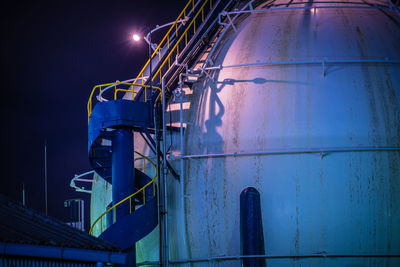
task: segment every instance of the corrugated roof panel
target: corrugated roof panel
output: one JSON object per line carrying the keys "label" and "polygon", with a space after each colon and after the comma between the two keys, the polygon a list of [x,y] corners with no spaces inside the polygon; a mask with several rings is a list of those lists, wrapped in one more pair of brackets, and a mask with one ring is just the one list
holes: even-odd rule
{"label": "corrugated roof panel", "polygon": [[35,258],[13,257],[4,257],[0,256],[0,267],[8,267],[12,266],[19,267],[34,267],[32,266],[41,267],[51,267],[55,266],[60,267],[92,267],[96,266],[96,264],[92,262],[82,262],[74,261],[58,260],[39,258]]}
{"label": "corrugated roof panel", "polygon": [[65,223],[39,213],[35,211],[24,207],[20,204],[0,195],[0,241],[6,243],[12,243],[38,245],[77,248],[96,250],[119,251],[119,248],[109,243],[66,225]]}

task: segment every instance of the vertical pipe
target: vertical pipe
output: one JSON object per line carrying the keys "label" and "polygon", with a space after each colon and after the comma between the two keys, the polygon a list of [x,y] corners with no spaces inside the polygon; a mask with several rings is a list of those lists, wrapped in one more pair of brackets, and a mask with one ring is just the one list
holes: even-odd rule
{"label": "vertical pipe", "polygon": [[[240,235],[241,255],[265,255],[263,232],[261,209],[260,200],[260,194],[256,189],[252,187],[248,187],[243,190],[240,195]],[[265,267],[265,259],[261,258],[248,258],[242,260],[242,266],[247,267]]]}
{"label": "vertical pipe", "polygon": [[185,204],[184,183],[184,179],[185,175],[184,170],[184,162],[182,157],[184,154],[183,133],[183,90],[182,86],[183,82],[182,80],[179,85],[180,89],[180,149],[181,153],[180,166],[180,193],[182,209],[181,219],[183,235],[183,246],[186,250],[186,254],[187,258],[189,255],[189,251],[187,241],[186,230],[185,209]]}
{"label": "vertical pipe", "polygon": [[[147,27],[147,28],[149,32],[149,58],[150,62],[149,63],[149,76],[150,82],[149,80],[150,90],[150,113],[150,119],[152,116],[153,109],[153,105],[152,92],[153,92],[152,87],[152,59],[151,42],[152,42],[151,37],[151,29]],[[147,91],[146,87],[145,90],[146,91]],[[144,100],[147,101],[147,99]]]}
{"label": "vertical pipe", "polygon": [[[134,192],[135,177],[134,166],[134,151],[133,134],[131,129],[116,129],[113,137],[112,144],[112,203],[114,205]],[[114,215],[116,219],[126,216],[130,213],[129,206],[122,204],[114,209]],[[128,252],[129,256],[129,264],[132,264],[136,262],[135,257],[136,253],[134,244]],[[134,207],[132,207],[133,211]]]}
{"label": "vertical pipe", "polygon": [[157,173],[159,188],[159,195],[158,200],[159,206],[158,208],[160,224],[159,227],[160,238],[159,241],[159,257],[161,265],[165,264],[164,263],[165,252],[164,251],[164,238],[165,240],[164,225],[165,216],[164,209],[164,205],[163,200],[164,202],[163,193],[164,195],[163,188],[163,182],[164,182],[160,174],[159,157],[159,144],[158,140],[159,140],[158,134],[159,134],[158,124],[157,107],[154,107],[154,113],[153,111],[154,117],[155,136],[156,142],[156,152],[155,150],[157,161]]}
{"label": "vertical pipe", "polygon": [[165,110],[166,106],[165,101],[165,83],[163,78],[162,80],[162,120],[163,142],[163,178],[164,184],[163,182],[164,188],[164,204],[165,218],[164,222],[165,244],[165,261],[164,266],[168,266],[169,264],[169,251],[168,247],[169,243],[168,238],[168,201],[167,176],[168,170],[166,164],[166,133],[165,114]]}

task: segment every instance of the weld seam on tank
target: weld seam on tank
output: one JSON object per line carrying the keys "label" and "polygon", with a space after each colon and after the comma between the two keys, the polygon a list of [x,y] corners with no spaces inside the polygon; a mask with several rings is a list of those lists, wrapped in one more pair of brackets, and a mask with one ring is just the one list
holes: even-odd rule
{"label": "weld seam on tank", "polygon": [[[289,259],[312,258],[400,258],[400,254],[351,254],[353,255],[347,254],[305,254],[303,255],[246,255],[228,256],[224,256],[204,258],[195,258],[179,260],[170,260],[169,263],[172,264],[180,264],[197,262],[216,261],[223,261],[240,260],[246,258],[254,258],[277,259]],[[138,265],[139,266],[140,262]]]}
{"label": "weld seam on tank", "polygon": [[[228,68],[245,67],[257,66],[272,65],[288,65],[311,64],[355,64],[357,63],[366,64],[380,63],[385,64],[400,64],[400,59],[344,59],[340,60],[332,59],[320,59],[316,60],[304,60],[288,61],[266,62],[246,63],[242,64],[213,66],[202,68],[198,68],[198,70],[204,70],[202,71],[211,70],[219,70]],[[196,72],[196,69],[192,70]]]}
{"label": "weld seam on tank", "polygon": [[391,7],[387,6],[306,6],[302,7],[297,7],[275,8],[264,9],[250,10],[244,10],[238,11],[226,12],[222,15],[236,15],[250,13],[257,13],[274,11],[301,10],[322,9],[362,9],[379,10],[394,11]]}
{"label": "weld seam on tank", "polygon": [[[351,255],[347,254],[305,254],[303,255],[248,255],[226,256],[220,256],[204,258],[194,258],[178,260],[170,260],[169,263],[172,264],[180,264],[197,262],[216,261],[225,261],[240,260],[244,258],[254,258],[277,259],[285,259],[308,258],[400,258],[400,254],[355,254]],[[144,261],[146,262],[137,263],[136,266],[159,266],[161,263],[154,261],[155,262]]]}
{"label": "weld seam on tank", "polygon": [[250,156],[267,155],[274,155],[297,154],[320,154],[320,156],[324,156],[329,153],[334,153],[357,152],[373,152],[396,151],[400,151],[400,147],[339,147],[337,148],[319,148],[309,149],[287,150],[264,151],[258,152],[242,152],[226,153],[204,154],[194,155],[174,156],[170,156],[169,159],[172,160],[188,159],[199,158],[224,157]]}

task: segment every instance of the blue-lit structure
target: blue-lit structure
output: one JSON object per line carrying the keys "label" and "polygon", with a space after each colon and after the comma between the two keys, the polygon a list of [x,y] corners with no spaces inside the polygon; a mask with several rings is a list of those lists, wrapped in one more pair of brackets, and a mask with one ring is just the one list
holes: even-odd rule
{"label": "blue-lit structure", "polygon": [[[109,216],[104,218],[106,226],[100,237],[115,244],[122,249],[130,251],[132,262],[135,262],[135,243],[154,229],[157,224],[157,201],[156,186],[150,187],[145,187],[152,179],[145,174],[134,168],[134,155],[133,130],[135,129],[146,132],[147,128],[152,126],[151,112],[149,104],[141,101],[116,100],[114,101],[102,102],[96,105],[90,117],[89,124],[89,156],[93,169],[113,185],[112,208]],[[111,145],[104,144],[103,139],[111,141]],[[132,196],[136,191],[142,189],[141,193]],[[144,205],[136,210],[135,205]],[[101,227],[104,222],[100,221]],[[120,201],[124,204],[119,205]]]}
{"label": "blue-lit structure", "polygon": [[96,173],[92,191],[91,215],[93,223],[91,232],[125,249],[136,248],[137,264],[206,266],[216,263],[226,266],[398,266],[400,262],[400,200],[398,196],[400,185],[400,9],[395,1],[254,1],[189,1],[150,57],[154,68],[149,76],[149,60],[135,79],[95,86],[88,103],[89,123],[89,158]]}

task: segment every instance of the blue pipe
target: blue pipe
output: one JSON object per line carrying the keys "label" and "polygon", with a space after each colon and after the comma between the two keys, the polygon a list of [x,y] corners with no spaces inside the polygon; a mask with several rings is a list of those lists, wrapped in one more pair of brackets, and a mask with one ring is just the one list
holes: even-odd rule
{"label": "blue pipe", "polygon": [[[248,187],[243,190],[240,195],[240,235],[241,251],[241,255],[265,255],[262,220],[260,200],[260,194],[256,189],[252,187]],[[261,267],[265,266],[265,259],[261,258],[246,258],[242,260],[242,266],[247,267]]]}

